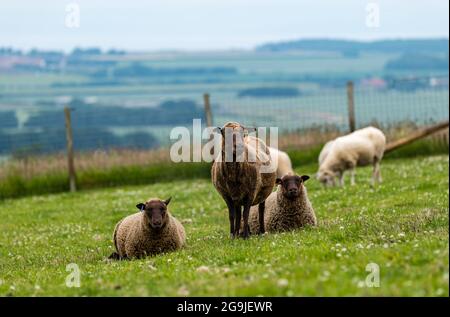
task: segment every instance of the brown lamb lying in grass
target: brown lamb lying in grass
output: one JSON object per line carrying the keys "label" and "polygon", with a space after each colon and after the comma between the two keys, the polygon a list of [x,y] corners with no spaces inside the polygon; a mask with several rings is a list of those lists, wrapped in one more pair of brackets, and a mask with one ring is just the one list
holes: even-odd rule
{"label": "brown lamb lying in grass", "polygon": [[164,201],[157,198],[151,198],[147,202],[137,204],[136,207],[140,210],[139,212],[128,216],[118,222],[114,230],[113,239],[116,251],[110,255],[109,259],[122,259],[139,258],[160,253],[177,250],[185,245],[186,236],[184,228],[180,222],[170,214],[167,208],[171,198]]}
{"label": "brown lamb lying in grass", "polygon": [[[265,214],[264,219],[266,232],[275,232],[288,231],[308,225],[312,226],[316,226],[317,222],[314,210],[308,198],[306,188],[303,183],[310,178],[305,175],[301,176],[289,174],[277,179],[276,182],[279,185],[276,191],[270,194],[265,203]],[[250,211],[250,217],[249,221],[250,231],[254,233],[258,232],[259,225],[258,216],[258,208],[252,207]]]}

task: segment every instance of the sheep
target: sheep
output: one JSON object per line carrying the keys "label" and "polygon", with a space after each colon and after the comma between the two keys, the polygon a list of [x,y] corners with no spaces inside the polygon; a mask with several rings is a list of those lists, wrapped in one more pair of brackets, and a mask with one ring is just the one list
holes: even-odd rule
{"label": "sheep", "polygon": [[270,152],[271,159],[275,162],[277,163],[276,177],[279,178],[283,177],[285,175],[293,172],[292,164],[290,159],[287,153],[272,147],[268,147]]}
{"label": "sheep", "polygon": [[344,183],[343,177],[345,171],[351,170],[351,185],[355,185],[355,168],[358,166],[365,166],[372,164],[374,168],[371,183],[373,185],[377,182],[382,182],[380,167],[380,163],[383,156],[386,144],[386,138],[382,131],[373,127],[366,127],[366,128],[358,130],[345,136],[335,139],[331,145],[329,145],[328,153],[323,160],[319,167],[317,175],[318,180],[326,186],[335,186],[335,177],[339,177],[339,185],[343,187]]}
{"label": "sheep", "polygon": [[[230,232],[231,239],[239,236],[241,219],[241,212],[245,223],[242,233],[242,237],[246,240],[249,236],[248,218],[251,205],[258,205],[259,213],[260,233],[264,233],[264,202],[271,192],[275,184],[276,176],[276,169],[272,163],[269,150],[263,141],[258,138],[244,134],[248,129],[244,128],[241,124],[234,122],[228,122],[220,129],[222,136],[222,149],[212,165],[211,174],[212,182],[215,187],[226,203],[229,212]],[[232,131],[232,142],[229,141],[230,135]]]}
{"label": "sheep", "polygon": [[184,228],[180,222],[170,214],[167,207],[171,199],[163,200],[156,198],[151,198],[144,203],[140,203],[135,206],[141,211],[128,216],[118,222],[114,230],[113,239],[116,251],[110,255],[109,259],[120,259],[141,258],[148,255],[153,255],[164,252],[173,251],[185,246],[186,236]]}
{"label": "sheep", "polygon": [[332,140],[330,141],[329,141],[325,144],[320,153],[318,159],[319,166],[321,165],[327,156],[332,145],[334,141]]}
{"label": "sheep", "polygon": [[[270,194],[265,203],[265,227],[268,233],[279,232],[292,230],[309,225],[310,226],[317,226],[317,219],[313,207],[308,197],[306,188],[304,184],[310,177],[306,175],[300,176],[292,173],[276,179],[276,183],[278,187],[276,191]],[[258,223],[258,213],[256,207],[251,207],[250,212],[249,226],[252,233],[257,229]]]}

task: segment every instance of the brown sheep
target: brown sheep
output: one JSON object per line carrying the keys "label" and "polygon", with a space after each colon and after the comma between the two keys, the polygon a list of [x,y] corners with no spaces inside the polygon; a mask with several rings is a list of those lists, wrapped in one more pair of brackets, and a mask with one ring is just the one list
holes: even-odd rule
{"label": "brown sheep", "polygon": [[[317,222],[316,216],[313,208],[309,200],[304,182],[310,178],[305,175],[301,176],[289,174],[277,179],[278,189],[267,198],[265,204],[265,227],[268,232],[277,232],[293,230],[307,225],[316,226]],[[251,207],[250,214],[249,225],[252,233],[257,231],[259,220],[257,208]]]}
{"label": "brown sheep", "polygon": [[[220,155],[216,159],[213,164],[211,172],[212,181],[215,187],[225,201],[229,211],[230,233],[231,237],[238,237],[240,230],[241,216],[243,216],[244,226],[242,234],[242,238],[248,238],[250,234],[248,224],[248,219],[251,206],[259,204],[258,209],[260,227],[259,232],[264,234],[264,202],[271,192],[275,184],[276,176],[276,168],[266,168],[272,165],[269,150],[263,141],[253,136],[244,135],[247,130],[239,123],[229,122],[223,128],[219,128],[222,134],[222,147]],[[230,144],[227,143],[231,143],[232,154],[228,149]],[[231,133],[232,137],[232,143],[228,141]]]}
{"label": "brown sheep", "polygon": [[164,201],[156,198],[153,198],[144,203],[140,203],[135,206],[141,211],[123,218],[116,226],[113,235],[113,239],[116,250],[109,258],[114,259],[119,259],[140,258],[149,255],[153,255],[164,252],[173,251],[182,247],[185,243],[186,237],[184,228],[180,222],[169,213],[167,207],[171,199],[170,198]]}

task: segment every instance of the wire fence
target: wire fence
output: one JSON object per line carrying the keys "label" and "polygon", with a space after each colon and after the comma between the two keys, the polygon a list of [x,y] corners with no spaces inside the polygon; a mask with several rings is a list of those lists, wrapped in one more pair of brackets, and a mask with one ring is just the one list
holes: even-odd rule
{"label": "wire fence", "polygon": [[[199,118],[206,122],[202,95],[197,98],[152,102],[147,106],[132,107],[98,104],[89,100],[75,98],[68,102],[62,102],[55,104],[43,104],[30,107],[5,107],[0,109],[0,158],[26,158],[41,154],[64,153],[67,145],[64,112],[64,107],[70,106],[74,148],[79,155],[102,157],[106,165],[121,155],[99,154],[107,151],[124,152],[127,159],[117,159],[118,164],[127,162],[131,164],[157,157],[161,160],[167,160],[169,156],[162,154],[141,155],[136,152],[144,150],[165,148],[171,144],[170,133],[175,126],[183,126],[192,129],[192,119]],[[301,147],[322,143],[335,136],[349,132],[349,91],[346,87],[324,89],[315,87],[309,87],[294,91],[262,89],[250,89],[245,93],[232,93],[210,92],[213,125],[220,126],[229,121],[237,121],[247,126],[264,127],[279,127],[279,144],[281,148]],[[408,127],[412,129],[449,119],[449,76],[394,80],[374,80],[355,83],[352,93],[355,127],[360,128],[370,124],[375,125],[389,132],[388,137],[394,138],[394,131]]]}
{"label": "wire fence", "polygon": [[[228,121],[237,121],[249,126],[278,127],[281,137],[279,141],[280,147],[298,147],[322,143],[334,136],[347,133],[352,130],[351,119],[355,124],[354,128],[360,128],[370,125],[376,126],[384,130],[390,139],[395,138],[399,130],[403,131],[415,129],[441,121],[449,119],[449,84],[448,77],[426,78],[364,81],[355,85],[351,84],[347,88],[325,89],[306,91],[295,97],[217,97],[212,96],[212,109],[215,124],[220,126]],[[353,106],[354,116],[349,111],[350,98]],[[259,93],[264,96],[264,90]],[[354,87],[349,93],[350,86]]]}

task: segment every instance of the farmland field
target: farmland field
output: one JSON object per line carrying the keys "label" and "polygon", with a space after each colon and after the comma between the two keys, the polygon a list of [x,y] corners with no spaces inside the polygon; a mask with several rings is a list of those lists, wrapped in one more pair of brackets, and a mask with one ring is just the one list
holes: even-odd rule
{"label": "farmland field", "polygon": [[[310,198],[318,216],[319,226],[286,233],[253,237],[248,240],[230,240],[228,236],[228,223],[225,205],[209,180],[174,181],[169,183],[96,190],[0,201],[0,296],[44,295],[177,296],[340,296],[380,295],[387,296],[449,296],[448,171],[449,167],[448,155],[426,157],[386,160],[382,165],[384,183],[374,188],[369,187],[370,168],[358,169],[356,185],[342,188],[324,189],[313,178],[306,183]],[[111,236],[115,223],[123,217],[136,211],[134,205],[152,195],[164,198],[173,195],[170,207],[173,214],[184,223],[188,236],[187,247],[180,251],[139,260],[112,262],[105,259],[113,250]],[[81,271],[80,288],[66,286],[67,264],[76,263]],[[379,287],[369,287],[365,282],[368,275],[367,267],[379,267]],[[316,165],[307,165],[296,169],[299,173],[313,175]]]}
{"label": "farmland field", "polygon": [[[401,53],[376,52],[364,52],[351,57],[332,51],[322,52],[306,51],[294,52],[225,51],[221,52],[177,52],[129,53],[117,56],[104,54],[83,57],[82,63],[57,69],[23,70],[0,72],[0,161],[19,156],[53,153],[64,150],[65,133],[62,107],[69,106],[74,112],[73,126],[75,151],[128,147],[146,149],[170,145],[169,132],[176,126],[192,127],[192,118],[201,118],[203,114],[203,93],[210,93],[213,121],[216,126],[231,120],[248,125],[278,127],[281,133],[327,125],[342,131],[348,131],[347,95],[345,85],[348,80],[355,81],[356,122],[359,128],[376,122],[382,128],[405,122],[414,122],[416,127],[448,119],[448,69],[416,69],[412,71],[386,69],[385,65]],[[145,120],[137,121],[135,117],[138,110]],[[161,114],[155,122],[154,108]],[[398,81],[399,87],[391,83],[393,77]],[[276,94],[257,95],[270,90]],[[287,89],[292,95],[282,95]],[[177,108],[170,103],[179,103]],[[257,93],[247,94],[254,89]]]}

